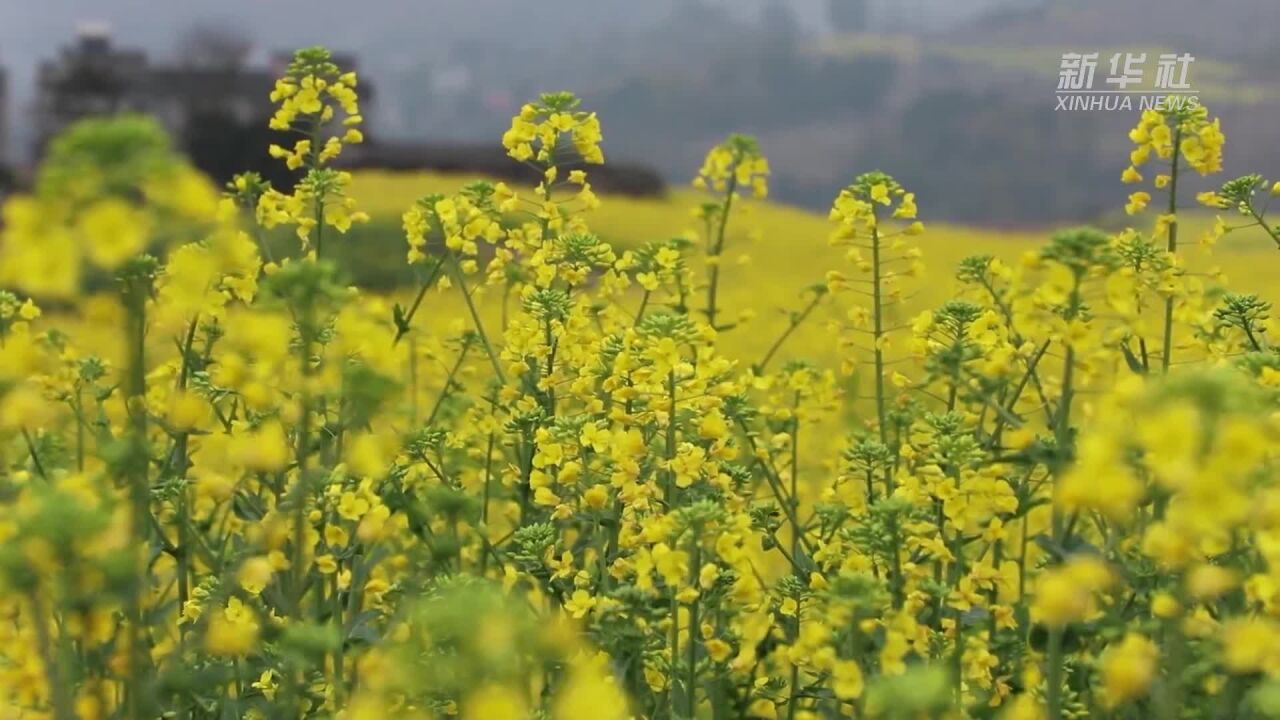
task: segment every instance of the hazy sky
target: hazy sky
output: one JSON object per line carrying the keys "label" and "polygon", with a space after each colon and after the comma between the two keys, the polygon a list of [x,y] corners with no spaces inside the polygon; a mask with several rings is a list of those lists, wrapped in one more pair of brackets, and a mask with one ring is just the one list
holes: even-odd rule
{"label": "hazy sky", "polygon": [[[418,48],[460,39],[484,37],[536,44],[560,43],[577,35],[623,30],[660,19],[685,0],[462,0],[0,0],[0,61],[21,72],[73,36],[78,23],[89,20],[105,21],[121,41],[156,49],[172,50],[183,28],[197,21],[215,20],[247,29],[260,41],[281,47],[318,42],[351,49],[367,49],[383,43]],[[871,0],[872,6],[910,7],[914,15],[937,17],[956,15],[1009,0]],[[824,23],[827,0],[773,0],[789,6],[804,25],[814,29]],[[744,15],[755,15],[767,0],[709,0],[737,10]]]}
{"label": "hazy sky", "polygon": [[[720,5],[744,20],[758,19],[765,4],[784,5],[810,34],[825,28],[828,3],[853,0],[0,0],[0,63],[8,66],[12,87],[6,157],[22,160],[29,145],[31,85],[35,65],[75,39],[78,24],[105,22],[118,45],[142,48],[159,63],[181,55],[181,41],[192,26],[212,24],[245,32],[261,52],[321,44],[356,55],[359,70],[375,88],[370,114],[372,129],[386,138],[477,141],[503,122],[488,100],[569,86],[616,114],[639,113],[647,124],[609,134],[618,157],[638,158],[667,173],[684,172],[682,161],[728,129],[759,133],[772,150],[779,178],[789,171],[797,187],[818,187],[862,163],[887,163],[880,152],[906,142],[895,134],[921,100],[943,92],[998,93],[1002,103],[1035,107],[1035,93],[1052,91],[1054,69],[1063,49],[1188,51],[1198,57],[1197,77],[1221,90],[1235,83],[1257,95],[1276,83],[1268,69],[1279,51],[1274,32],[1280,25],[1280,0],[943,0],[870,0],[872,31],[941,30],[927,37],[883,39],[906,48],[959,48],[970,55],[935,54],[924,73],[907,61],[891,95],[867,117],[825,104],[805,116],[807,100],[777,126],[752,108],[785,94],[814,98],[835,81],[812,62],[804,72],[780,62],[778,75],[760,69],[761,37],[741,22],[724,29],[671,26],[670,19],[708,17],[704,14],[674,11],[695,3]],[[1225,116],[1256,142],[1276,148],[1268,113],[1227,108]],[[449,98],[430,90],[443,77],[472,77],[470,95]],[[992,164],[992,177],[1030,162],[1016,154]],[[1039,12],[981,16],[983,10],[1042,5]],[[978,132],[961,118],[951,130],[968,138]],[[672,102],[698,106],[687,113],[671,112]],[[716,108],[739,102],[728,120]],[[825,147],[833,142],[846,142],[835,156]],[[735,67],[757,76],[732,76]]]}
{"label": "hazy sky", "polygon": [[[544,0],[540,4],[511,0],[0,0],[0,63],[8,68],[10,80],[10,126],[20,129],[27,124],[18,115],[29,107],[34,67],[74,38],[78,26],[87,21],[106,23],[117,43],[145,48],[154,56],[177,55],[183,31],[198,22],[213,22],[247,31],[258,45],[280,50],[316,44],[358,52],[365,67],[393,62],[396,55],[420,52],[463,38],[522,39],[532,43],[555,43],[592,29],[653,21],[669,11],[672,0]],[[23,143],[21,135],[8,138],[11,150]]]}
{"label": "hazy sky", "polygon": [[[758,17],[761,7],[770,2],[786,5],[808,31],[823,29],[829,0],[503,0],[0,0],[0,63],[8,68],[10,89],[7,148],[10,158],[25,144],[35,65],[75,38],[77,27],[86,22],[105,23],[118,44],[143,48],[156,59],[180,55],[183,34],[194,25],[212,23],[246,32],[260,50],[284,50],[317,44],[355,53],[361,69],[374,81],[440,58],[456,43],[479,40],[519,50],[528,47],[571,52],[575,43],[600,45],[599,38],[644,29],[669,17],[680,4],[698,2],[721,4],[746,19]],[[949,25],[992,7],[1046,2],[1061,9],[1080,7],[1070,19],[1095,18],[1091,23],[1051,22],[1039,27],[1045,37],[992,36],[983,40],[994,44],[1112,42],[1134,38],[1176,48],[1197,48],[1204,37],[1270,36],[1276,26],[1262,17],[1280,9],[1280,0],[1217,0],[1211,10],[1200,0],[870,0],[873,21],[915,22],[926,29]],[[1240,26],[1235,30],[1207,26],[1229,22]]]}
{"label": "hazy sky", "polygon": [[[277,50],[315,44],[357,52],[362,65],[375,77],[379,68],[413,65],[426,54],[460,40],[479,39],[532,47],[564,46],[578,37],[638,28],[667,17],[673,7],[687,0],[378,0],[0,0],[0,63],[8,67],[10,80],[10,127],[20,131],[8,138],[10,152],[23,144],[25,121],[19,114],[29,109],[33,73],[37,63],[74,38],[78,26],[88,21],[106,23],[118,43],[145,48],[155,57],[178,53],[182,33],[194,23],[211,22],[246,30],[258,45]],[[893,6],[900,14],[910,4],[910,15],[937,20],[1003,2],[1025,2],[1029,0],[870,0],[873,5]],[[824,24],[828,0],[707,0],[729,7],[745,16],[754,16],[767,1],[781,2],[790,7],[803,26],[814,30]]]}

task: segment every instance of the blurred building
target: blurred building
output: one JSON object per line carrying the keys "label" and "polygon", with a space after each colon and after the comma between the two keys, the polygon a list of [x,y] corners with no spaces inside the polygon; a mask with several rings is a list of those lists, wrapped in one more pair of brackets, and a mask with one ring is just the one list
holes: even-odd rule
{"label": "blurred building", "polygon": [[139,112],[154,115],[174,137],[182,138],[206,116],[215,116],[240,125],[270,116],[268,97],[273,80],[265,70],[247,69],[233,62],[175,66],[152,65],[143,51],[115,46],[105,26],[85,25],[74,42],[62,49],[57,57],[39,64],[35,82],[34,119],[36,156],[40,155],[51,137],[82,117],[125,112]]}
{"label": "blurred building", "polygon": [[10,109],[8,99],[8,74],[4,67],[0,65],[0,167],[6,166],[10,160],[8,144],[9,140],[9,115]]}
{"label": "blurred building", "polygon": [[[50,140],[75,121],[86,117],[127,112],[145,113],[156,117],[199,168],[221,182],[242,171],[256,171],[280,187],[290,186],[297,177],[265,151],[270,144],[291,142],[297,137],[270,130],[267,123],[274,109],[269,97],[275,79],[286,72],[292,53],[275,53],[256,66],[246,62],[251,45],[231,34],[203,29],[184,40],[184,62],[176,65],[151,63],[143,51],[115,45],[107,29],[88,25],[55,58],[39,64],[36,77],[32,157],[38,161]],[[338,163],[347,167],[475,173],[536,183],[542,178],[505,155],[500,147],[418,142],[387,143],[367,131],[365,144],[347,147]],[[662,192],[662,178],[648,168],[615,163],[591,171],[596,189],[645,195]],[[470,86],[472,81],[464,69],[443,74],[434,80],[448,89]],[[367,121],[374,90],[363,76],[359,87],[363,115]],[[344,69],[357,69],[354,57],[334,54],[333,61]]]}
{"label": "blurred building", "polygon": [[10,110],[8,76],[6,69],[0,65],[0,198],[4,197],[13,188],[16,181],[13,159],[13,151],[9,146],[10,139],[9,134],[9,114]]}
{"label": "blurred building", "polygon": [[[271,177],[283,174],[278,163],[267,158],[266,146],[281,139],[266,126],[274,108],[269,98],[275,79],[286,70],[291,54],[274,53],[264,65],[251,66],[246,62],[252,46],[241,38],[215,30],[199,29],[184,41],[184,58],[181,64],[152,63],[142,50],[118,46],[105,26],[84,25],[73,42],[62,48],[55,58],[40,63],[35,78],[33,157],[39,160],[50,140],[75,121],[85,117],[131,112],[155,116],[198,167],[222,181],[243,170],[256,170]],[[333,60],[344,68],[355,68],[353,57],[336,55]],[[362,82],[361,95],[367,99],[371,90]]]}

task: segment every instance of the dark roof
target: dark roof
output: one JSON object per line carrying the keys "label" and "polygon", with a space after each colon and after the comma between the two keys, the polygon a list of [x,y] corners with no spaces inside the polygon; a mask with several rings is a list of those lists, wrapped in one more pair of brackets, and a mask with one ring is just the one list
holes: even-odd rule
{"label": "dark roof", "polygon": [[211,97],[246,96],[265,105],[269,102],[269,95],[275,80],[265,71],[249,69],[223,68],[191,67],[153,67],[139,77],[139,85],[134,92],[159,96],[176,97],[197,101]]}
{"label": "dark roof", "polygon": [[[482,175],[496,179],[532,185],[540,181],[540,173],[508,156],[501,147],[493,144],[419,143],[374,141],[358,147],[356,152],[343,155],[340,162],[346,167],[397,170],[431,170],[439,172]],[[561,169],[566,171],[579,168],[587,170],[592,187],[599,192],[639,196],[662,195],[665,191],[665,183],[658,173],[646,166],[612,161],[606,164],[587,166],[580,163],[564,163]]]}

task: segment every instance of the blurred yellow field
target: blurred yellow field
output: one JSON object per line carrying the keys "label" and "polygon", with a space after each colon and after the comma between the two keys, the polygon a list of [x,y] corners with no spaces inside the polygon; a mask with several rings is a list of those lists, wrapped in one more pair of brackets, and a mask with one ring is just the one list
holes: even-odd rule
{"label": "blurred yellow field", "polygon": [[[733,220],[724,263],[726,306],[734,312],[747,311],[752,319],[738,328],[725,333],[722,341],[740,357],[762,352],[787,325],[786,311],[798,310],[806,303],[805,288],[825,281],[827,271],[846,268],[845,251],[828,242],[834,226],[827,217],[802,209],[764,201],[749,201],[746,214]],[[954,274],[962,258],[986,253],[1011,263],[1044,246],[1054,229],[1003,231],[927,222],[927,198],[920,199],[927,231],[912,241],[922,249],[925,271],[895,315],[899,323],[954,296],[959,285]],[[1253,292],[1273,302],[1280,301],[1280,286],[1270,269],[1280,251],[1263,231],[1253,228],[1230,234],[1207,251],[1199,241],[1214,225],[1214,215],[1202,210],[1185,213],[1181,221],[1182,255],[1187,267],[1239,292]],[[673,187],[664,198],[651,198],[605,195],[600,207],[585,217],[592,231],[621,250],[637,248],[641,243],[699,233],[694,211],[708,196],[687,185]],[[485,178],[458,174],[363,171],[356,173],[350,194],[375,218],[395,220],[419,198],[432,193],[451,194],[467,183]],[[810,324],[801,327],[783,354],[828,363],[837,359],[834,338],[821,320],[839,320],[839,311],[823,306]],[[1119,212],[1103,221],[1112,228],[1151,229],[1154,212],[1131,218]],[[460,301],[450,293],[440,299],[448,317],[461,310]]]}
{"label": "blurred yellow field", "polygon": [[[1225,135],[1204,107],[1175,106],[1134,119],[1125,212],[1099,221],[1105,227],[996,232],[928,222],[930,202],[884,171],[863,172],[833,192],[829,216],[768,202],[771,168],[756,138],[735,133],[710,147],[690,186],[663,198],[595,197],[588,185],[603,157],[601,120],[572,93],[545,93],[521,108],[500,140],[509,157],[537,166],[545,184],[523,189],[446,175],[341,172],[333,161],[363,139],[357,78],[322,47],[299,50],[273,89],[271,127],[300,137],[267,153],[302,178],[286,189],[244,172],[219,189],[177,153],[156,120],[138,116],[81,120],[54,141],[31,191],[4,200],[0,257],[0,720],[293,720],[1049,720],[1274,716],[1280,675],[1280,330],[1272,311],[1276,229],[1265,216],[1280,184],[1247,175],[1197,196],[1200,205],[1249,215],[1253,230],[1226,233],[1211,210],[1192,210],[1177,178],[1219,174]],[[561,172],[568,150],[587,168]]]}

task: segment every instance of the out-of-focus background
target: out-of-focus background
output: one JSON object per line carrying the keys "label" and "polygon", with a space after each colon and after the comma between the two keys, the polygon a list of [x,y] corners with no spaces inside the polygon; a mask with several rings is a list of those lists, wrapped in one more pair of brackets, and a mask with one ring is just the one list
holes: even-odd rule
{"label": "out-of-focus background", "polygon": [[733,130],[756,134],[774,164],[774,197],[805,208],[822,209],[854,174],[878,167],[891,171],[918,194],[930,217],[990,227],[1030,227],[1095,218],[1116,208],[1132,112],[1054,110],[1061,58],[1065,52],[1099,52],[1099,83],[1112,53],[1192,54],[1189,79],[1228,131],[1226,164],[1240,173],[1280,166],[1273,121],[1280,106],[1280,3],[1270,0],[564,0],[0,0],[0,139],[0,159],[19,183],[50,135],[74,117],[117,109],[142,109],[157,114],[204,168],[220,177],[265,160],[267,92],[289,49],[324,43],[358,69],[365,84],[371,141],[354,162],[365,166],[501,174],[505,165],[496,141],[521,102],[544,90],[572,89],[603,119],[608,157],[619,166],[604,187],[644,196],[688,181],[705,149]]}

